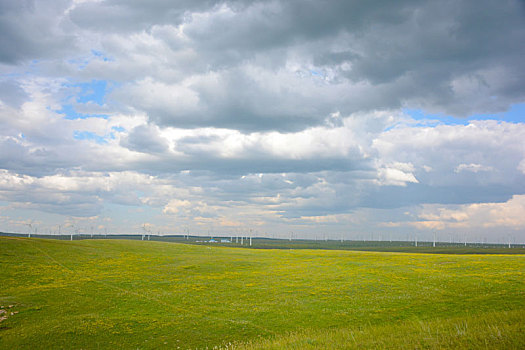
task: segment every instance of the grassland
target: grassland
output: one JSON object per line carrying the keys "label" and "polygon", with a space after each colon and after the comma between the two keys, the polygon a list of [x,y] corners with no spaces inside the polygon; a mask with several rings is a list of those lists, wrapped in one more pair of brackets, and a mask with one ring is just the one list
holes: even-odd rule
{"label": "grassland", "polygon": [[[258,249],[312,249],[392,252],[442,254],[516,254],[525,255],[525,245],[513,243],[510,249],[507,244],[495,243],[480,243],[436,242],[435,246],[430,241],[418,241],[417,247],[413,241],[354,240],[341,240],[282,239],[254,237],[250,246],[246,238],[243,245],[240,238],[233,238],[233,242],[221,243],[222,239],[230,240],[230,237],[215,237],[215,243],[209,243],[211,237],[174,235],[155,235],[143,236],[139,234],[127,234],[93,235],[85,234],[73,234],[73,240],[98,239],[110,239],[147,240],[177,243]],[[57,235],[45,234],[31,235],[35,238],[70,240],[72,235],[67,234]],[[27,234],[15,233],[6,233],[0,232],[0,236],[21,237],[27,237]]]}
{"label": "grassland", "polygon": [[65,241],[0,237],[0,303],[7,318],[0,323],[0,347],[8,349],[21,348],[80,348],[84,349],[115,348],[137,349],[174,348],[302,349],[307,348],[525,348],[525,255],[457,255],[325,250],[257,250],[177,244],[151,241],[99,240]]}

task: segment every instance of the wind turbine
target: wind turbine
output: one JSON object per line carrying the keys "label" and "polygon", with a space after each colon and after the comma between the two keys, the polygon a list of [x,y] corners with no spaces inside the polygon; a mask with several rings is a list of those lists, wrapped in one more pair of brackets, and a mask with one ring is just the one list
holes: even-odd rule
{"label": "wind turbine", "polygon": [[141,240],[144,240],[144,238],[148,231],[146,227],[146,224],[143,224],[142,228],[144,232],[145,233],[141,236]]}

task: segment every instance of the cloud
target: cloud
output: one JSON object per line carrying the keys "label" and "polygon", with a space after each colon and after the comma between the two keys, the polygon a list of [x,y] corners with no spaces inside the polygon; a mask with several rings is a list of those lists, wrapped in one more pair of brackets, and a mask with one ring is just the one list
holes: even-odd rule
{"label": "cloud", "polygon": [[176,214],[180,212],[182,210],[186,210],[192,206],[192,205],[189,201],[185,200],[171,199],[168,204],[164,207],[163,212],[169,214]]}
{"label": "cloud", "polygon": [[109,172],[102,173],[98,172],[74,171],[39,177],[18,174],[3,169],[0,173],[0,200],[10,203],[19,207],[34,208],[49,212],[82,217],[97,215],[101,213],[104,203],[135,206],[141,206],[145,204],[154,207],[160,207],[166,205],[175,194],[188,196],[191,191],[189,186],[185,189],[177,187],[177,182],[165,180],[131,171]]}
{"label": "cloud", "polygon": [[458,228],[465,229],[488,228],[499,228],[503,227],[507,229],[518,230],[522,229],[525,224],[525,218],[523,215],[525,208],[525,195],[516,195],[507,201],[502,203],[480,203],[464,205],[454,208],[450,208],[434,205],[424,206],[418,216],[419,220],[413,223],[414,226],[423,228],[438,229],[440,230]]}
{"label": "cloud", "polygon": [[[64,11],[56,23],[43,24],[47,32],[61,25],[85,40],[75,42],[85,60],[59,73],[84,77],[115,80],[124,84],[113,92],[111,102],[123,112],[134,110],[148,114],[150,120],[159,125],[190,128],[208,126],[246,130],[299,130],[323,123],[328,115],[339,112],[344,115],[381,109],[394,109],[406,106],[459,116],[506,111],[511,103],[520,103],[525,95],[522,84],[524,72],[521,65],[524,49],[516,44],[525,38],[522,17],[523,5],[516,1],[506,1],[504,5],[485,0],[474,7],[469,1],[427,2],[405,1],[394,5],[387,2],[381,4],[334,1],[327,7],[313,2],[261,2],[213,1],[176,3],[156,2],[147,6],[136,2],[104,1],[55,6],[52,11]],[[89,43],[112,60],[94,59]],[[50,32],[49,38],[62,38],[60,33]]]}
{"label": "cloud", "polygon": [[15,64],[26,60],[58,57],[62,54],[72,53],[75,47],[75,36],[66,30],[67,24],[67,17],[66,12],[69,1],[40,1],[24,0],[14,3],[8,0],[3,0],[0,4],[0,29],[3,34],[0,38],[0,59],[0,63]]}
{"label": "cloud", "polygon": [[15,108],[20,108],[23,103],[27,100],[28,96],[24,89],[20,87],[19,83],[13,80],[8,80],[4,81],[0,81],[0,104],[4,104],[10,107]]}
{"label": "cloud", "polygon": [[418,183],[418,181],[413,174],[414,168],[411,163],[401,163],[397,162],[392,164],[387,165],[378,169],[378,181],[380,185],[406,186],[407,183]]}
{"label": "cloud", "polygon": [[[517,169],[523,157],[522,139],[525,135],[524,123],[508,123],[489,120],[485,121],[473,121],[465,125],[439,125],[430,127],[410,126],[394,128],[382,134],[373,141],[373,147],[378,153],[378,157],[384,161],[411,162],[415,170],[415,175],[420,182],[434,186],[445,186],[453,184],[460,186],[484,186],[496,184],[512,186],[515,191],[523,191],[520,183],[523,174]],[[503,158],[498,155],[502,151],[506,154]],[[430,163],[432,171],[427,171]]]}
{"label": "cloud", "polygon": [[475,173],[477,173],[481,171],[492,171],[495,169],[489,166],[484,166],[480,164],[475,164],[473,163],[469,164],[465,164],[461,163],[453,170],[457,173],[464,171],[469,171]]}
{"label": "cloud", "polygon": [[168,141],[161,136],[158,127],[150,125],[141,125],[132,129],[130,133],[121,140],[121,145],[131,150],[146,153],[162,153],[168,151],[169,146]]}

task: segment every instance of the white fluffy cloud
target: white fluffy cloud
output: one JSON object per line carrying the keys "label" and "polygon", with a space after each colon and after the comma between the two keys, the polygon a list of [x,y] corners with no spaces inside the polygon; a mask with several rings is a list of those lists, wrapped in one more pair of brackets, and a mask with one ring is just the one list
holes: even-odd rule
{"label": "white fluffy cloud", "polygon": [[379,184],[383,185],[404,186],[408,183],[418,183],[418,181],[413,174],[414,170],[414,166],[410,163],[406,163],[394,162],[396,163],[389,164],[379,168],[378,171]]}
{"label": "white fluffy cloud", "polygon": [[477,185],[482,186],[496,184],[515,186],[516,191],[524,190],[518,179],[522,178],[518,168],[524,156],[523,140],[525,139],[525,128],[523,123],[508,123],[488,120],[486,121],[473,121],[466,125],[410,126],[394,128],[382,134],[373,141],[373,146],[377,151],[380,158],[387,161],[410,162],[416,171],[416,176],[420,181],[433,185],[445,186],[450,185]]}
{"label": "white fluffy cloud", "polygon": [[483,228],[502,228],[514,230],[521,230],[525,224],[525,218],[523,214],[525,211],[525,195],[516,195],[507,201],[502,203],[479,203],[464,205],[457,207],[450,208],[437,205],[428,205],[424,206],[418,216],[418,220],[412,224],[418,227],[443,230],[444,229],[453,229],[458,228],[472,230]]}

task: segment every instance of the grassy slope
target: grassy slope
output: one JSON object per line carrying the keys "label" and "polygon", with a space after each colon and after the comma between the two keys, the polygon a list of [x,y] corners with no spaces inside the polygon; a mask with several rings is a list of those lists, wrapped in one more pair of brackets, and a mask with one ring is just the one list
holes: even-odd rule
{"label": "grassy slope", "polygon": [[137,348],[191,348],[248,342],[247,348],[323,348],[348,346],[399,347],[479,346],[485,344],[510,348],[524,346],[525,300],[525,255],[506,256],[437,255],[311,250],[254,250],[134,241],[87,240],[74,242],[0,237],[0,306],[15,305],[9,311],[19,312],[0,323],[0,347],[7,348]]}
{"label": "grassy slope", "polygon": [[232,247],[238,247],[258,249],[313,249],[367,251],[395,252],[414,253],[455,254],[525,254],[525,248],[521,245],[513,244],[509,250],[506,245],[500,244],[492,244],[470,243],[465,246],[461,243],[457,243],[437,242],[437,247],[432,247],[432,242],[419,242],[416,248],[413,241],[368,241],[346,240],[342,242],[337,240],[311,240],[295,239],[291,241],[283,239],[254,238],[251,247],[248,246],[248,240],[244,240],[244,245],[235,242],[235,237],[233,243],[206,243],[201,241],[209,240],[209,237],[202,237],[192,236],[187,239],[181,236],[151,236],[151,240],[162,241],[219,246]]}
{"label": "grassy slope", "polygon": [[524,349],[525,316],[522,311],[515,311],[484,313],[481,317],[467,316],[421,321],[412,320],[382,325],[339,328],[321,331],[317,329],[306,330],[241,344],[233,344],[230,348],[240,350],[273,349],[371,349],[375,348],[386,349],[480,349]]}

